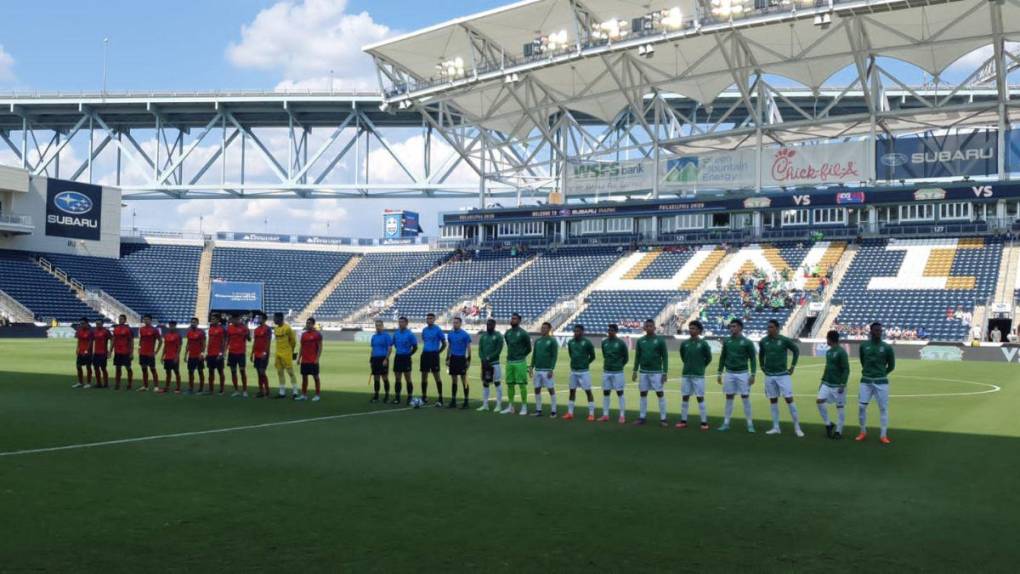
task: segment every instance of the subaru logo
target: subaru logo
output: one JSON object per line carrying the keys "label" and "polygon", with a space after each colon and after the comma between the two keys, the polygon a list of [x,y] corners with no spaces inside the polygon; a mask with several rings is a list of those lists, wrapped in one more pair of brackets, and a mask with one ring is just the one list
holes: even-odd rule
{"label": "subaru logo", "polygon": [[883,155],[881,158],[881,164],[891,167],[898,167],[906,164],[909,159],[906,154],[898,153],[889,153]]}
{"label": "subaru logo", "polygon": [[54,204],[59,210],[72,215],[82,215],[90,212],[93,208],[93,201],[86,195],[76,191],[66,191],[57,194],[54,198]]}

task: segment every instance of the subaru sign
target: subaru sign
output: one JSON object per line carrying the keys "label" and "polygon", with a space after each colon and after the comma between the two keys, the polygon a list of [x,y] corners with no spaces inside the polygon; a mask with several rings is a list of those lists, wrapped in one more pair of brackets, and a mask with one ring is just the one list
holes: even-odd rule
{"label": "subaru sign", "polygon": [[975,130],[970,132],[941,135],[925,134],[888,139],[881,139],[876,142],[876,170],[880,179],[897,180],[990,175],[996,173],[998,157],[997,134],[995,130]]}
{"label": "subaru sign", "polygon": [[98,186],[49,178],[47,186],[46,223],[45,233],[48,236],[88,240],[99,240],[101,235],[102,188]]}

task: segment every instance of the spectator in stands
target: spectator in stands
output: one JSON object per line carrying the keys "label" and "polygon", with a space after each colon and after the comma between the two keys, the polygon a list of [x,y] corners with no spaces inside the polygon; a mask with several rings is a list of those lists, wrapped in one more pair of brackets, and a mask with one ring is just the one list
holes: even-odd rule
{"label": "spectator in stands", "polygon": [[1002,342],[1002,333],[997,325],[993,327],[990,333],[990,340],[995,343],[999,343]]}

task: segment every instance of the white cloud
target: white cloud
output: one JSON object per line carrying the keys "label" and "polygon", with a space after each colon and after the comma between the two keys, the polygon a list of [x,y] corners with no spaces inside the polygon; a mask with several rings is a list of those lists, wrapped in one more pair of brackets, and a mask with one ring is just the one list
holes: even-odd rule
{"label": "white cloud", "polygon": [[13,71],[13,67],[15,62],[13,57],[5,51],[3,46],[0,44],[0,82],[12,82],[15,78]]}
{"label": "white cloud", "polygon": [[334,86],[336,90],[378,89],[372,61],[360,49],[364,45],[382,40],[392,33],[387,26],[378,23],[366,12],[351,14],[346,12],[347,0],[305,0],[301,2],[283,1],[259,12],[251,23],[242,26],[240,42],[229,44],[226,56],[236,67],[280,72],[282,76],[278,89],[328,89],[331,69],[335,74]]}

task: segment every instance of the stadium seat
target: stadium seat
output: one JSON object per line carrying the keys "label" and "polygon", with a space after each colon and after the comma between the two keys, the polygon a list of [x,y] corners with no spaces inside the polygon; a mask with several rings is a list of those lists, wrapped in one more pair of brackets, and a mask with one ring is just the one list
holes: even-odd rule
{"label": "stadium seat", "polygon": [[30,254],[16,251],[0,251],[0,289],[33,312],[37,321],[48,321],[52,319],[62,322],[76,321],[82,316],[92,319],[98,318],[99,314],[77,298],[73,290],[68,287],[37,265]]}
{"label": "stadium seat", "polygon": [[316,313],[319,317],[338,320],[344,318],[373,301],[384,299],[409,284],[432,269],[451,254],[447,251],[429,251],[425,252],[393,253],[370,253],[365,255],[358,264],[330,295]]}

